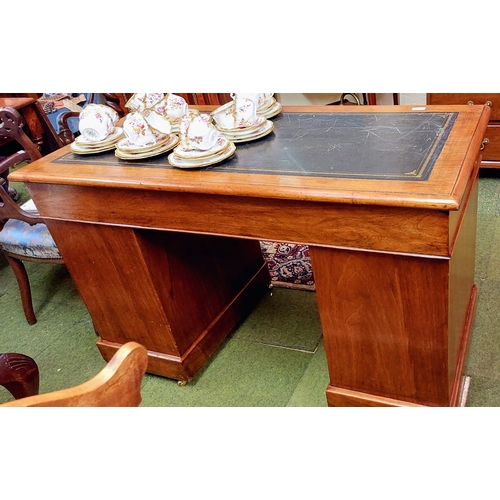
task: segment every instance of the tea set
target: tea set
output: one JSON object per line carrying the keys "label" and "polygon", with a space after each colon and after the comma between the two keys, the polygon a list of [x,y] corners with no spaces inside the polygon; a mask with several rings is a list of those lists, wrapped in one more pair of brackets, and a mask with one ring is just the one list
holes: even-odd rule
{"label": "tea set", "polygon": [[232,101],[209,113],[203,113],[195,109],[191,109],[182,97],[174,94],[150,93],[135,93],[125,105],[129,111],[121,127],[116,126],[119,118],[117,113],[110,107],[100,104],[88,104],[80,114],[79,127],[80,134],[70,146],[73,153],[80,154],[93,154],[115,149],[115,156],[124,160],[134,160],[148,158],[169,152],[168,161],[172,166],[180,168],[199,168],[220,162],[232,156],[236,150],[235,143],[250,141],[262,138],[272,132],[274,124],[268,119],[281,113],[282,107],[271,94],[262,93],[246,94],[231,93]]}

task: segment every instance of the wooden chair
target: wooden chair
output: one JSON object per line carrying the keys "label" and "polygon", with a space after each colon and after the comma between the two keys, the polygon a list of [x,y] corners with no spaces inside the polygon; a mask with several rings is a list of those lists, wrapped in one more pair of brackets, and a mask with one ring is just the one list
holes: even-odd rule
{"label": "wooden chair", "polygon": [[123,345],[104,368],[94,377],[88,381],[78,386],[49,393],[19,399],[0,405],[4,407],[138,407],[142,401],[141,390],[141,384],[147,368],[148,358],[145,347],[135,342],[130,342]]}
{"label": "wooden chair", "polygon": [[28,356],[21,354],[11,353],[0,354],[0,385],[9,391],[15,399],[18,399],[38,394],[39,390],[39,370],[35,361]]}
{"label": "wooden chair", "polygon": [[[63,260],[55,243],[47,227],[40,216],[32,199],[20,206],[7,193],[6,180],[0,176],[0,247],[13,271],[19,286],[23,308],[28,323],[33,326],[37,321],[33,308],[29,279],[23,261],[33,261],[42,263],[63,264]],[[1,161],[0,165],[8,168],[22,161],[32,161],[41,157],[38,150],[22,130],[22,121],[18,112],[12,108],[1,108],[0,113],[0,134],[4,134],[24,147],[24,152],[16,153]]]}
{"label": "wooden chair", "polygon": [[8,174],[11,168],[20,163],[26,161],[33,161],[42,157],[38,148],[31,140],[23,130],[24,124],[23,120],[19,112],[11,107],[0,108],[0,142],[6,145],[4,149],[9,153],[7,156],[0,156],[0,176],[5,182],[5,187],[13,199],[17,199],[17,193],[13,188],[9,187],[8,178]]}

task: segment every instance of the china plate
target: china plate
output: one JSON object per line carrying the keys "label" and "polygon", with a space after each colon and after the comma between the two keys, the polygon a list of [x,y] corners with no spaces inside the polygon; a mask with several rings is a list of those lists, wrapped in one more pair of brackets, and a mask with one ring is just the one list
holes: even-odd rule
{"label": "china plate", "polygon": [[74,142],[79,146],[90,148],[92,147],[99,148],[107,146],[115,143],[120,140],[123,135],[123,129],[120,127],[115,127],[114,131],[105,139],[101,141],[90,141],[85,138],[81,135],[76,138]]}
{"label": "china plate", "polygon": [[161,147],[171,140],[172,134],[162,134],[157,136],[156,144],[150,144],[142,146],[130,144],[127,138],[120,140],[117,145],[117,149],[124,153],[140,153],[140,154],[151,151]]}
{"label": "china plate", "polygon": [[190,169],[191,168],[199,168],[215,164],[220,162],[228,158],[233,155],[236,150],[236,146],[231,142],[229,142],[227,147],[219,153],[208,158],[204,158],[197,160],[188,160],[177,157],[176,153],[172,153],[168,156],[168,160],[171,165],[178,168]]}
{"label": "china plate", "polygon": [[258,114],[263,116],[266,111],[271,107],[274,106],[277,101],[275,101],[277,100],[273,97],[269,99],[263,105],[258,108],[257,113]]}
{"label": "china plate", "polygon": [[89,148],[80,146],[74,142],[70,144],[70,148],[73,153],[83,155],[91,154],[95,154],[111,150],[116,148],[116,143],[115,143],[97,148],[95,147]]}
{"label": "china plate", "polygon": [[230,134],[236,136],[243,135],[250,131],[254,130],[262,126],[266,119],[264,116],[257,115],[257,122],[253,125],[246,127],[240,127],[232,129],[226,129],[222,128],[215,124],[216,129],[221,133],[225,135],[229,135]]}
{"label": "china plate", "polygon": [[269,107],[262,111],[258,111],[258,114],[268,119],[273,117],[281,113],[282,109],[282,104],[276,101],[275,102],[271,107]]}
{"label": "china plate", "polygon": [[185,150],[179,146],[175,148],[174,152],[178,158],[189,160],[193,160],[210,157],[221,152],[227,148],[229,141],[226,137],[221,136],[217,139],[217,143],[213,147],[208,150],[204,151],[196,150]]}
{"label": "china plate", "polygon": [[259,139],[267,135],[273,131],[274,127],[274,122],[267,120],[262,126],[255,130],[253,130],[244,135],[242,134],[238,135],[234,134],[222,134],[226,137],[231,141],[235,143],[244,142],[255,140]]}
{"label": "china plate", "polygon": [[166,143],[155,149],[150,151],[139,153],[128,153],[118,149],[115,150],[115,156],[121,159],[126,160],[134,160],[143,159],[156,156],[167,152],[172,149],[177,145],[179,141],[179,137],[176,135],[170,134],[170,140]]}

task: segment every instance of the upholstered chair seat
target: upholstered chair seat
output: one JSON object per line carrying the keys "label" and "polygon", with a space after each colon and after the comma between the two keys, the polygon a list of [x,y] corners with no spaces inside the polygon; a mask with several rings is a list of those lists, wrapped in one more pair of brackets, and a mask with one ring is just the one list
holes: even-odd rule
{"label": "upholstered chair seat", "polygon": [[27,257],[39,259],[62,259],[59,251],[47,227],[44,223],[39,223],[32,226],[23,221],[14,219],[9,219],[0,233],[0,245],[4,251],[23,257]]}

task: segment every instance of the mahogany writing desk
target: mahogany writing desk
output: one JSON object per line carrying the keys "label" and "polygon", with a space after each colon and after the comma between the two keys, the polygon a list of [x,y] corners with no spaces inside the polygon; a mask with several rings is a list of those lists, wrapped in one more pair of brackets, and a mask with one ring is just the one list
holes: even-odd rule
{"label": "mahogany writing desk", "polygon": [[363,106],[286,108],[274,119],[274,133],[257,141],[237,145],[235,156],[218,165],[198,170],[181,170],[170,167],[165,156],[132,162],[121,161],[111,153],[77,157],[66,147],[13,173],[9,179],[25,182],[54,238],[95,324],[100,352],[108,360],[129,339],[143,344],[149,351],[149,372],[180,380],[190,380],[241,318],[253,308],[270,282],[260,249],[259,239],[309,244],[330,378],[326,393],[329,406],[390,406],[409,405],[452,406],[460,404],[463,371],[478,293],[474,281],[478,170],[481,144],[489,117],[489,108],[480,106],[430,107]]}

